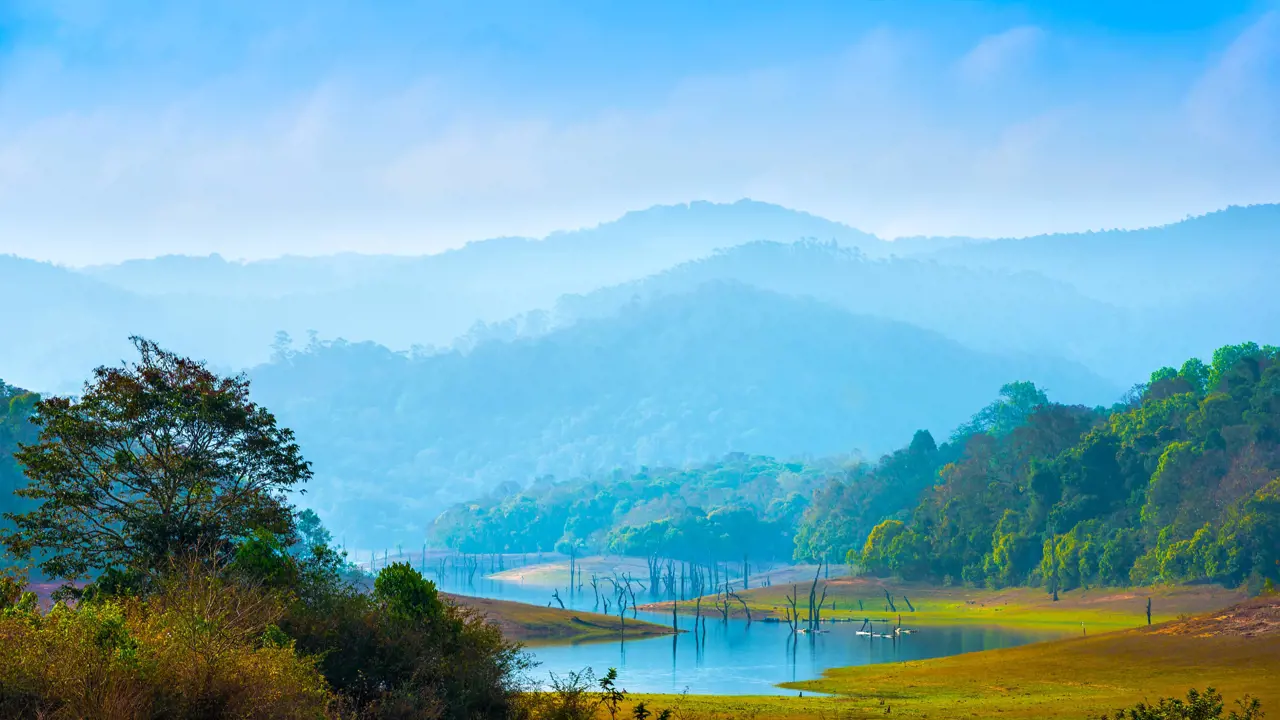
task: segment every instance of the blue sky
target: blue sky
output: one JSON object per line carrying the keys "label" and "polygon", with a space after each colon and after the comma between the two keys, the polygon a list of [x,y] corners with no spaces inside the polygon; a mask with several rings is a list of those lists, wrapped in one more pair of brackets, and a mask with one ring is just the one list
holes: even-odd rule
{"label": "blue sky", "polygon": [[888,237],[907,234],[1013,235],[1162,223],[1231,204],[1280,201],[1280,6],[1275,2],[1092,2],[997,3],[888,0],[795,3],[691,2],[128,2],[0,0],[0,251],[76,264],[177,252],[245,257],[336,252],[431,252],[495,234],[534,235],[606,221],[628,210],[696,199],[727,201],[748,197],[805,209]]}

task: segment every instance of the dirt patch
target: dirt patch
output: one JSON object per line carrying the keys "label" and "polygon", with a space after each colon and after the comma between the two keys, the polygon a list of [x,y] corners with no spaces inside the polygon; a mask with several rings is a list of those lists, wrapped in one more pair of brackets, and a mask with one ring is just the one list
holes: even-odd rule
{"label": "dirt patch", "polygon": [[1252,599],[1220,611],[1192,618],[1171,622],[1155,631],[1162,634],[1189,635],[1199,637],[1229,636],[1238,637],[1256,637],[1280,634],[1280,595],[1270,595]]}

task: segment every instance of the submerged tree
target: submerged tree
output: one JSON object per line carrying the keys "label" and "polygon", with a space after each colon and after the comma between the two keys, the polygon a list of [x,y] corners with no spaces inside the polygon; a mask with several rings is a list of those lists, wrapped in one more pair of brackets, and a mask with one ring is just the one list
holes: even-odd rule
{"label": "submerged tree", "polygon": [[173,354],[137,336],[131,339],[141,358],[120,367],[99,367],[79,398],[50,397],[37,403],[32,420],[40,429],[39,442],[22,446],[17,455],[30,482],[17,493],[39,503],[31,512],[5,515],[14,525],[0,539],[10,553],[24,558],[38,550],[41,570],[53,577],[77,579],[107,569],[146,573],[162,568],[173,556],[196,551],[213,556],[229,553],[234,542],[257,532],[292,537],[294,521],[284,492],[310,479],[311,472],[289,430],[278,427],[272,414],[249,400],[249,383],[243,376],[219,377],[202,363]]}

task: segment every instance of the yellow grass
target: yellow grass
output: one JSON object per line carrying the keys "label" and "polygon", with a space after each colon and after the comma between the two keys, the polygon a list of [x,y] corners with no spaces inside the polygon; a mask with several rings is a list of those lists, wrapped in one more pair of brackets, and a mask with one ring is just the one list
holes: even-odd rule
{"label": "yellow grass", "polygon": [[529,645],[565,644],[616,639],[624,635],[628,637],[647,637],[673,633],[670,627],[633,619],[596,613],[537,606],[531,604],[463,596],[448,596],[453,602],[477,609],[500,627],[507,638]]}

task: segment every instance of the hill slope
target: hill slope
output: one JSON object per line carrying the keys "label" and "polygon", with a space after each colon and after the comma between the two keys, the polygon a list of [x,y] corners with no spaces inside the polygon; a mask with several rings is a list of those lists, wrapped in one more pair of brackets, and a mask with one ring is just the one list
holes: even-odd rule
{"label": "hill slope", "polygon": [[[310,502],[330,514],[327,522],[349,533],[396,533],[425,526],[436,510],[502,482],[549,474],[565,477],[621,466],[699,461],[737,451],[784,456],[862,451],[873,454],[905,442],[921,426],[944,436],[1012,379],[1034,379],[1062,400],[1094,403],[1113,400],[1119,389],[1075,364],[1027,357],[1010,358],[974,352],[931,332],[900,323],[854,315],[820,302],[783,296],[735,285],[719,284],[625,308],[618,316],[582,322],[534,339],[482,343],[469,353],[454,352],[412,359],[370,344],[328,343],[252,371],[255,396],[297,432],[307,456],[315,462],[318,481]],[[361,499],[359,517],[347,500]],[[385,514],[387,528],[373,526]]]}
{"label": "hill slope", "polygon": [[1085,364],[1121,384],[1129,384],[1151,366],[1164,361],[1157,345],[1139,342],[1136,314],[1083,296],[1068,285],[1037,273],[948,266],[937,262],[897,258],[874,259],[835,244],[808,242],[789,244],[754,242],[723,250],[647,278],[578,295],[562,296],[548,314],[531,313],[510,322],[472,329],[473,337],[512,337],[520,332],[565,325],[587,318],[610,316],[629,303],[690,291],[707,282],[732,281],[783,294],[812,297],[856,313],[910,323],[941,334],[977,350],[1000,353],[1027,353],[1057,356]]}
{"label": "hill slope", "polygon": [[1280,204],[1229,208],[1168,225],[1141,229],[1037,236],[1032,238],[990,240],[936,239],[905,239],[903,247],[935,245],[939,249],[923,254],[940,262],[978,267],[1037,272],[1071,284],[1085,294],[1109,302],[1137,307],[1186,306],[1206,298],[1238,295],[1242,288],[1253,294],[1270,282],[1274,268],[1280,265]]}

